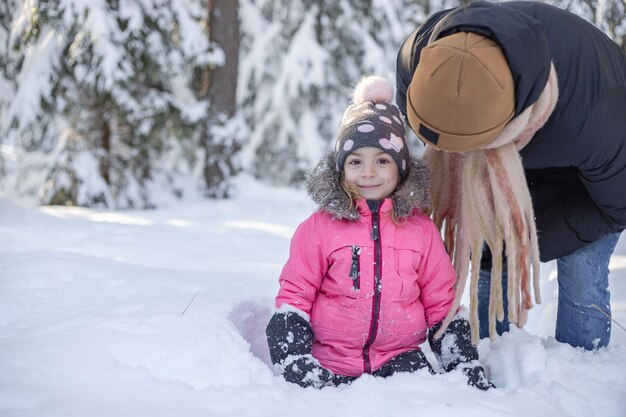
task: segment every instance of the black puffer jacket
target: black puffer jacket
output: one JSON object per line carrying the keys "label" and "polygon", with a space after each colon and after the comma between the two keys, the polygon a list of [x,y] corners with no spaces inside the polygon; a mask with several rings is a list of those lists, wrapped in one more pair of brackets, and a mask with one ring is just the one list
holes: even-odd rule
{"label": "black puffer jacket", "polygon": [[461,31],[475,32],[493,39],[500,44],[509,62],[516,88],[516,116],[535,102],[545,87],[549,73],[550,59],[554,63],[558,79],[559,97],[555,110],[545,125],[521,152],[537,220],[541,260],[546,261],[568,254],[605,234],[624,230],[626,226],[626,56],[618,46],[594,26],[569,12],[542,3],[520,2],[495,3],[475,2],[463,7],[441,11],[432,16],[405,41],[398,54],[397,69],[397,104],[406,115],[406,91],[418,62],[421,49],[426,46],[433,28],[440,19],[450,14],[437,38]]}

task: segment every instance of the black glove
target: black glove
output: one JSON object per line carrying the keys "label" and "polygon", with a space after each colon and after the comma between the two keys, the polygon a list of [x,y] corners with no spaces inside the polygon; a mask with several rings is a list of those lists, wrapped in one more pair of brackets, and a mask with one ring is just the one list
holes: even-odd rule
{"label": "black glove", "polygon": [[457,316],[450,324],[440,339],[437,340],[433,337],[441,326],[441,322],[437,324],[430,329],[428,338],[431,349],[445,372],[448,372],[459,367],[468,379],[468,384],[483,390],[496,387],[486,378],[484,368],[478,363],[478,353],[476,348],[471,342],[471,333],[469,321],[464,318]]}

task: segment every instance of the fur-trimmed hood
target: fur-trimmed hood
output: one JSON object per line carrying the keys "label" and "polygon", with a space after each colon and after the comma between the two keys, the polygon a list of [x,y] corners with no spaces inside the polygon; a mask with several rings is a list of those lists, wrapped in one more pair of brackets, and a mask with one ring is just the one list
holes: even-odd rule
{"label": "fur-trimmed hood", "polygon": [[[337,219],[356,220],[360,217],[355,204],[351,203],[350,199],[343,190],[340,184],[341,180],[341,174],[338,170],[334,153],[329,151],[321,160],[308,176],[307,181],[307,192],[314,202],[318,205],[320,210],[324,210]],[[422,161],[416,158],[412,158],[407,179],[395,190],[391,197],[396,217],[403,218],[410,216],[415,209],[424,211],[430,208],[430,172],[428,166]]]}

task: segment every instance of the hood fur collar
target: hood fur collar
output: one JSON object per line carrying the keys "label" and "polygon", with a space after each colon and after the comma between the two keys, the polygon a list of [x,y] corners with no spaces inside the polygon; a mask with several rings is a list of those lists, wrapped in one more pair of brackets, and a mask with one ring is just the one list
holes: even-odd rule
{"label": "hood fur collar", "polygon": [[[307,192],[314,202],[318,205],[320,210],[326,211],[337,219],[356,220],[360,217],[356,207],[342,189],[340,183],[341,175],[336,166],[336,160],[333,152],[329,152],[321,160],[307,178]],[[393,204],[396,218],[406,218],[416,209],[424,211],[430,208],[430,170],[424,162],[416,158],[412,158],[407,179],[395,190],[391,197]]]}

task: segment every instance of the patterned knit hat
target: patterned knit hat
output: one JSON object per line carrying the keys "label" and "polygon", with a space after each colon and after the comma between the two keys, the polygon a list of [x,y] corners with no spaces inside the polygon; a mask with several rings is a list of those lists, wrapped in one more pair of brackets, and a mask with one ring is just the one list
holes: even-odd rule
{"label": "patterned knit hat", "polygon": [[401,181],[407,178],[409,166],[409,152],[405,136],[405,129],[402,116],[398,108],[392,102],[394,93],[393,84],[388,80],[378,76],[363,77],[354,90],[352,103],[345,111],[338,134],[335,147],[337,164],[337,168],[341,173],[348,155],[356,149],[364,147],[374,147],[383,150],[393,158],[399,170]]}

